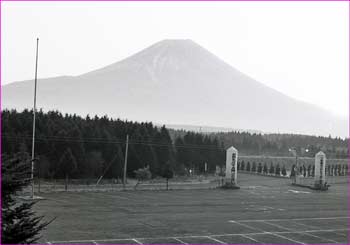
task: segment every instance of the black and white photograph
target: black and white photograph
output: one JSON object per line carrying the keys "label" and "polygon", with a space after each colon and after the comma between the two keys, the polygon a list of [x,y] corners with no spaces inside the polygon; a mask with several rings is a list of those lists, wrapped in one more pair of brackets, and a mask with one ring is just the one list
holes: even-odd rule
{"label": "black and white photograph", "polygon": [[349,244],[350,240],[348,193],[349,177],[349,1],[331,1],[1,1],[1,244]]}

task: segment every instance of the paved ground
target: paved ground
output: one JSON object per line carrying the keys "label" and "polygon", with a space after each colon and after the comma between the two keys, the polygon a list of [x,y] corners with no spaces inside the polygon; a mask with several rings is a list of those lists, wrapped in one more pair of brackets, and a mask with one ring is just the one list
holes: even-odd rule
{"label": "paved ground", "polygon": [[74,243],[109,244],[113,243],[136,244],[175,243],[179,244],[198,243],[214,244],[225,243],[253,243],[274,244],[347,243],[348,238],[347,183],[333,184],[327,192],[319,192],[308,189],[290,186],[287,179],[240,174],[240,190],[198,190],[148,191],[131,191],[68,193],[47,193],[42,195],[47,199],[38,202],[36,208],[40,214],[44,214],[46,218],[57,217],[44,233],[41,243]]}

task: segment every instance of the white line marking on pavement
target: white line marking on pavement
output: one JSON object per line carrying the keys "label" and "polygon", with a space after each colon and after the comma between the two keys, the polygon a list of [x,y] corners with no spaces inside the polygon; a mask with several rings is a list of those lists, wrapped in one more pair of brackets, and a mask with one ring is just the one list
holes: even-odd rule
{"label": "white line marking on pavement", "polygon": [[93,243],[97,245],[99,244],[95,241],[93,240],[92,240]]}
{"label": "white line marking on pavement", "polygon": [[332,243],[340,244],[341,242],[336,241],[332,239],[324,238],[323,238],[319,236],[317,236],[313,234],[305,233],[300,233],[303,234],[318,238],[322,240],[328,241]]}
{"label": "white line marking on pavement", "polygon": [[303,245],[307,244],[293,239],[291,239],[282,235],[274,233],[269,233],[275,236],[283,238],[291,241],[295,243],[301,244],[305,244]]}
{"label": "white line marking on pavement", "polygon": [[239,225],[244,226],[250,229],[255,230],[259,230],[265,232],[265,231],[258,228],[256,228],[252,226],[240,223],[236,221],[232,220],[228,221],[231,223],[235,223]]}
{"label": "white line marking on pavement", "polygon": [[251,236],[245,235],[241,235],[241,236],[256,242],[260,244],[263,244],[261,242],[255,239],[250,237]]}
{"label": "white line marking on pavement", "polygon": [[263,221],[287,221],[294,220],[292,221],[313,220],[321,220],[338,219],[349,219],[350,217],[346,216],[347,217],[326,217],[310,218],[300,218],[284,219],[270,219],[262,220],[264,219],[258,220],[236,220],[239,222],[246,222]]}
{"label": "white line marking on pavement", "polygon": [[130,239],[136,242],[137,243],[142,245],[144,243],[142,243],[136,239]]}
{"label": "white line marking on pavement", "polygon": [[293,229],[287,228],[283,226],[272,223],[266,221],[262,222],[265,223],[282,229],[288,230],[295,233],[302,234],[309,236],[318,238],[322,240],[327,241],[334,243],[339,243],[339,242],[329,239],[324,238],[314,235],[306,233],[302,232],[304,231],[300,231]]}
{"label": "white line marking on pavement", "polygon": [[212,240],[221,244],[228,244],[224,242],[217,239],[213,238],[210,236],[205,236],[208,238]]}
{"label": "white line marking on pavement", "polygon": [[[268,232],[262,231],[264,232],[239,233],[233,233],[215,234],[211,235],[211,237],[216,236],[214,237],[227,236],[232,236],[236,235],[243,236],[252,235],[275,234],[282,234],[297,233],[293,231]],[[315,232],[327,232],[346,231],[350,231],[350,227],[346,229],[333,229],[309,230],[303,231],[304,233]],[[71,240],[69,241],[55,241],[47,242],[52,244],[57,243],[55,244],[60,243],[60,244],[65,243],[87,243],[93,241],[91,240]],[[112,239],[98,239],[92,240],[96,242],[103,241],[128,241],[135,240],[132,238],[114,238]],[[147,237],[145,238],[134,238],[138,240],[149,239],[170,239],[175,237]],[[176,237],[177,239],[184,238],[202,238],[207,236],[199,235],[189,235],[191,236]],[[253,229],[257,230],[256,228]]]}
{"label": "white line marking on pavement", "polygon": [[291,230],[293,229],[286,228],[280,225],[274,224],[267,221],[260,221],[260,222],[273,226],[277,227],[284,230],[294,231],[297,232],[296,230]]}
{"label": "white line marking on pavement", "polygon": [[289,221],[292,222],[298,225],[304,226],[308,228],[317,229],[321,228],[316,226],[311,225],[307,225],[299,222],[297,222],[293,220]]}
{"label": "white line marking on pavement", "polygon": [[176,237],[172,237],[173,239],[183,244],[188,245],[188,243],[186,243],[180,239]]}
{"label": "white line marking on pavement", "polygon": [[[315,226],[311,225],[307,225],[299,222],[293,221],[292,221],[293,223],[304,226],[310,228],[315,229],[319,229],[320,227]],[[333,231],[332,232],[334,233],[341,236],[345,236],[346,237],[346,235],[344,235],[344,234]],[[335,243],[340,243],[335,241],[334,241],[330,239],[328,239],[322,238],[326,240],[333,241]]]}
{"label": "white line marking on pavement", "polygon": [[287,240],[291,241],[295,243],[302,244],[306,244],[301,242],[300,242],[296,240],[291,239],[287,237],[274,233],[265,231],[259,228],[255,228],[255,227],[244,224],[242,224],[236,221],[233,222],[236,223],[240,225],[245,226],[249,228],[258,230],[262,231],[266,234],[271,234],[271,235],[279,237],[284,239]]}

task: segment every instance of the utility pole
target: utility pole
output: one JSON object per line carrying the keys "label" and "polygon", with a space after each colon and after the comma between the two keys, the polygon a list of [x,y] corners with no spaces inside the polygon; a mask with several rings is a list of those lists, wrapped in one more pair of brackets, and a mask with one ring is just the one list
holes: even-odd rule
{"label": "utility pole", "polygon": [[127,165],[128,152],[129,136],[127,133],[126,139],[126,143],[125,158],[124,167],[123,182],[123,186],[125,189],[126,181]]}
{"label": "utility pole", "polygon": [[36,101],[37,83],[37,76],[38,58],[38,50],[39,38],[37,38],[36,53],[36,57],[35,76],[34,97],[33,114],[33,127],[32,144],[32,148],[31,167],[31,181],[32,189],[31,198],[34,199],[34,170],[35,152],[35,132],[36,114]]}

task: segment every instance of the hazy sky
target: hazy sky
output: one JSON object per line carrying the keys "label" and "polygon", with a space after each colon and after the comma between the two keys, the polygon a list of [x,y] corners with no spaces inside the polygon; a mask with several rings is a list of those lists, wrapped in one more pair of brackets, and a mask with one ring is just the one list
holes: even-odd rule
{"label": "hazy sky", "polygon": [[218,56],[236,68],[259,81],[292,97],[318,105],[339,115],[348,116],[349,96],[349,7],[348,2],[2,2],[1,31],[2,84],[34,78],[36,36],[40,38],[38,77],[48,77],[64,75],[76,75],[90,71],[118,61],[162,39],[191,39]]}

